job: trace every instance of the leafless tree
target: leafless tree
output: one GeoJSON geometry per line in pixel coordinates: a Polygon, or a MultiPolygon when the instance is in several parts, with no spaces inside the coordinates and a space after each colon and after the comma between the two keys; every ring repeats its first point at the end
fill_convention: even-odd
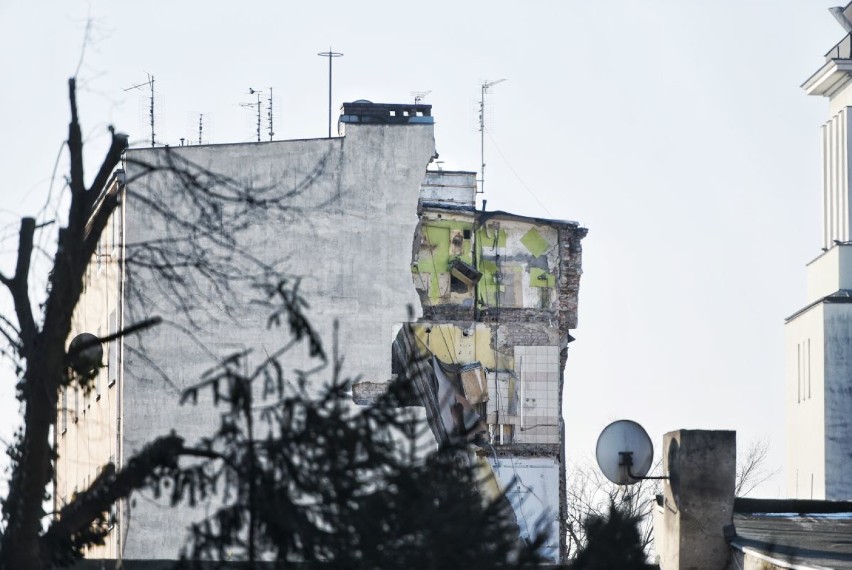
{"type": "Polygon", "coordinates": [[[771,479],[777,474],[778,470],[769,469],[766,464],[769,450],[769,442],[767,438],[753,440],[738,454],[735,484],[735,497],[747,496],[762,484],[771,479]]]}
{"type": "MultiPolygon", "coordinates": [[[[70,160],[68,217],[62,221],[43,293],[32,282],[35,235],[46,227],[30,217],[21,220],[14,274],[0,276],[14,303],[15,318],[0,317],[0,332],[19,373],[18,394],[23,410],[22,427],[9,451],[12,462],[8,494],[2,499],[3,532],[0,541],[0,569],[44,569],[73,562],[87,545],[103,543],[110,507],[143,487],[160,493],[168,483],[173,503],[193,502],[223,489],[233,500],[195,531],[190,554],[209,558],[235,547],[248,561],[271,552],[282,558],[347,560],[350,567],[370,567],[370,553],[396,565],[415,560],[435,560],[436,567],[446,567],[451,559],[481,561],[489,567],[513,551],[523,563],[534,561],[541,541],[520,550],[507,543],[506,509],[472,494],[476,471],[459,466],[455,456],[436,456],[424,461],[391,448],[395,430],[416,439],[405,419],[395,420],[394,400],[356,416],[345,403],[346,383],[339,381],[339,357],[328,358],[306,315],[297,279],[287,275],[279,260],[262,259],[241,247],[240,234],[260,217],[284,221],[292,212],[291,198],[308,188],[323,170],[326,158],[320,158],[313,172],[285,187],[266,187],[222,176],[170,149],[127,155],[128,138],[110,128],[111,145],[91,184],[85,184],[82,136],[76,102],[76,80],[68,80],[71,115],[67,145],[70,160]],[[73,363],[87,348],[129,335],[140,335],[163,320],[153,312],[182,315],[185,334],[193,336],[192,325],[209,307],[202,301],[212,291],[225,301],[219,316],[232,319],[238,303],[259,302],[269,309],[269,325],[287,328],[290,341],[248,373],[244,353],[229,356],[183,395],[192,400],[201,389],[213,393],[213,400],[228,406],[218,430],[203,441],[189,443],[174,433],[155,439],[118,467],[109,462],[97,478],[55,513],[44,512],[57,458],[52,440],[59,394],[68,387],[90,390],[95,374],[80,371],[73,363]],[[123,262],[142,312],[109,335],[68,348],[73,316],[82,298],[85,276],[105,229],[125,194],[108,190],[123,159],[135,176],[122,187],[164,229],[163,238],[127,244],[123,262]],[[315,400],[305,391],[306,372],[296,372],[292,386],[286,383],[281,356],[296,345],[304,347],[319,369],[332,364],[332,384],[315,400]],[[154,174],[179,190],[180,216],[158,199],[154,185],[141,192],[126,189],[154,174]],[[254,431],[255,413],[265,422],[269,437],[257,438],[254,431]],[[276,397],[255,409],[254,389],[276,397]],[[133,282],[162,288],[154,299],[133,282]],[[390,549],[377,532],[392,533],[394,549],[390,549]],[[277,501],[288,501],[291,510],[269,509],[277,501]],[[299,471],[299,464],[311,465],[318,477],[299,471]],[[435,522],[417,515],[431,508],[435,522]],[[340,534],[333,532],[335,520],[342,525],[340,534]]],[[[135,348],[144,357],[144,343],[135,348]]]]}
{"type": "MultiPolygon", "coordinates": [[[[614,505],[630,518],[637,518],[640,522],[640,539],[642,547],[649,552],[653,544],[653,526],[651,514],[655,501],[656,494],[661,492],[660,480],[642,480],[630,486],[619,486],[607,480],[596,466],[588,465],[575,465],[568,470],[567,493],[568,505],[566,511],[568,519],[568,557],[573,558],[587,543],[583,523],[591,516],[606,518],[609,514],[610,505],[614,505]]],[[[660,470],[659,461],[651,471],[652,475],[660,470]]]]}
{"type": "MultiPolygon", "coordinates": [[[[640,538],[643,547],[650,555],[654,540],[652,511],[656,501],[656,495],[662,492],[662,485],[660,480],[642,480],[631,486],[619,486],[607,480],[595,465],[576,465],[568,472],[568,505],[567,509],[569,536],[569,557],[573,557],[587,543],[583,530],[583,523],[589,516],[606,517],[610,504],[614,504],[630,517],[637,517],[640,521],[640,538]]],[[[735,483],[735,496],[745,496],[776,475],[777,471],[768,469],[766,465],[769,446],[769,439],[756,439],[746,445],[738,456],[735,483]]],[[[659,461],[650,472],[660,473],[662,465],[659,461]]]]}
{"type": "MultiPolygon", "coordinates": [[[[67,352],[66,344],[84,285],[84,276],[107,225],[123,195],[105,192],[128,146],[127,136],[110,129],[111,142],[107,154],[90,184],[85,184],[83,142],[76,101],[76,79],[69,80],[70,121],[67,143],[70,164],[67,185],[70,201],[64,226],[59,229],[44,300],[31,286],[36,233],[45,227],[29,217],[21,219],[14,275],[0,275],[0,281],[12,296],[17,324],[7,317],[0,318],[0,333],[11,349],[5,353],[13,358],[19,373],[18,394],[23,410],[23,426],[9,452],[12,462],[8,494],[1,503],[5,527],[0,543],[0,564],[4,568],[47,568],[66,554],[78,552],[82,545],[99,541],[97,526],[112,503],[152,481],[164,467],[173,465],[185,448],[182,438],[173,435],[156,439],[127,462],[121,471],[107,464],[89,489],[77,494],[48,525],[43,502],[52,482],[55,454],[51,439],[60,390],[72,385],[85,390],[91,387],[92,375],[73,373],[69,363],[88,345],[67,352]]],[[[287,191],[270,198],[266,188],[251,188],[164,151],[159,162],[136,164],[142,176],[161,171],[178,180],[189,206],[180,219],[143,195],[135,198],[149,207],[150,212],[182,227],[184,239],[160,244],[132,244],[125,261],[129,267],[158,274],[152,281],[172,289],[175,307],[190,315],[189,300],[202,283],[228,294],[238,281],[249,282],[267,299],[277,292],[289,294],[288,314],[301,319],[301,298],[284,282],[280,269],[247,255],[240,256],[235,239],[243,219],[255,211],[284,213],[287,209],[287,191]]],[[[153,325],[159,319],[144,318],[96,342],[106,342],[153,325]]]]}

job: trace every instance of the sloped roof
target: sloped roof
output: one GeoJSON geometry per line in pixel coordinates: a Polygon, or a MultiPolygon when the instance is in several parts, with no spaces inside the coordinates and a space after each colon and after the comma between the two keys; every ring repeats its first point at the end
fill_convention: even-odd
{"type": "Polygon", "coordinates": [[[782,567],[823,569],[821,568],[852,569],[852,502],[828,501],[772,500],[736,498],[734,507],[733,528],[729,541],[732,547],[747,553],[756,553],[782,567]]]}

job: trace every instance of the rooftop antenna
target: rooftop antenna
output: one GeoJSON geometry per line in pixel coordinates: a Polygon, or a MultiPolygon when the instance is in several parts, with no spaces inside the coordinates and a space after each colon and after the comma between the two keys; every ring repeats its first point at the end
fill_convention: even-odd
{"type": "Polygon", "coordinates": [[[481,96],[479,108],[479,130],[481,134],[481,168],[480,187],[477,193],[484,194],[485,170],[484,140],[485,134],[485,96],[489,91],[490,88],[506,80],[505,78],[497,80],[491,81],[486,80],[481,83],[481,96]]]}
{"type": "Polygon", "coordinates": [[[429,90],[424,91],[414,91],[410,93],[414,98],[414,105],[420,104],[423,98],[424,98],[432,92],[433,91],[429,90]]]}
{"type": "Polygon", "coordinates": [[[268,119],[268,123],[269,129],[268,128],[269,140],[272,142],[274,134],[273,123],[273,88],[269,86],[268,112],[267,110],[268,119]]]}
{"type": "Polygon", "coordinates": [[[150,88],[150,106],[149,110],[151,134],[151,146],[155,147],[155,125],[154,102],[154,76],[146,72],[148,76],[148,81],[124,89],[125,92],[131,90],[141,88],[148,85],[150,88]]]}
{"type": "Polygon", "coordinates": [[[320,52],[316,55],[323,57],[327,57],[329,66],[329,79],[328,83],[329,87],[328,120],[328,138],[331,138],[332,134],[332,62],[334,57],[341,57],[345,54],[338,52],[334,52],[330,47],[328,52],[320,52]]]}
{"type": "Polygon", "coordinates": [[[202,143],[203,123],[203,113],[199,113],[198,130],[198,144],[200,145],[204,143],[202,143]]]}
{"type": "Polygon", "coordinates": [[[256,132],[257,142],[261,142],[261,103],[260,94],[263,92],[249,87],[249,94],[258,96],[256,103],[245,103],[239,104],[244,107],[251,108],[256,107],[256,132]]]}

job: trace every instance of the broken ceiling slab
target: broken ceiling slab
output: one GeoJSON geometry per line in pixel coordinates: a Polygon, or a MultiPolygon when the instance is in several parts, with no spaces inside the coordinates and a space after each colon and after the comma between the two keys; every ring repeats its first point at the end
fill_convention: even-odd
{"type": "Polygon", "coordinates": [[[474,363],[461,366],[459,373],[462,388],[465,398],[473,405],[489,400],[486,375],[484,370],[479,362],[474,363]]]}
{"type": "Polygon", "coordinates": [[[477,284],[482,276],[482,273],[469,264],[458,258],[455,258],[450,261],[449,266],[452,276],[466,284],[467,286],[471,287],[477,284]]]}

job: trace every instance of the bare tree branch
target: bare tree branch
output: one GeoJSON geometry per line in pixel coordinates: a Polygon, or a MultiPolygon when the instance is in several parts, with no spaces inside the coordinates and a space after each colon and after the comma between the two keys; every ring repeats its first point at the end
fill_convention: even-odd
{"type": "MultiPolygon", "coordinates": [[[[567,498],[568,504],[566,509],[569,537],[569,558],[575,556],[577,552],[585,546],[587,539],[585,535],[583,523],[589,516],[606,517],[611,504],[615,505],[628,516],[638,518],[640,522],[639,528],[641,545],[647,551],[653,546],[653,523],[651,515],[656,495],[660,490],[660,482],[653,480],[642,480],[630,486],[619,486],[605,479],[597,467],[586,465],[575,465],[568,472],[567,498]]],[[[658,461],[650,471],[658,472],[662,463],[658,461]]]]}
{"type": "Polygon", "coordinates": [[[128,145],[128,135],[121,133],[116,133],[111,125],[109,128],[111,135],[111,145],[103,161],[99,171],[88,191],[95,197],[98,196],[107,184],[128,145]]]}
{"type": "Polygon", "coordinates": [[[778,470],[768,470],[766,464],[769,448],[769,442],[767,438],[752,440],[742,456],[738,458],[737,462],[735,492],[736,497],[747,496],[763,483],[769,480],[777,474],[778,470]]]}
{"type": "Polygon", "coordinates": [[[72,198],[82,195],[85,191],[85,186],[83,178],[83,156],[82,152],[83,146],[81,130],[78,120],[76,98],[76,78],[73,77],[69,79],[69,95],[71,110],[71,121],[69,124],[68,144],[71,164],[70,169],[70,180],[69,182],[72,194],[72,198]]]}
{"type": "Polygon", "coordinates": [[[8,320],[0,316],[5,326],[0,326],[0,333],[19,356],[21,355],[23,348],[20,342],[20,333],[12,326],[8,322],[8,320]],[[13,332],[9,332],[6,327],[11,328],[13,332]]]}
{"type": "Polygon", "coordinates": [[[69,79],[69,98],[71,110],[69,137],[71,202],[67,227],[60,229],[41,330],[35,325],[29,300],[28,275],[36,222],[31,218],[22,219],[16,274],[11,280],[11,287],[20,326],[25,362],[22,374],[20,396],[24,403],[24,431],[11,453],[14,463],[8,493],[3,505],[3,513],[9,524],[0,541],[0,565],[11,568],[26,567],[46,567],[49,555],[42,547],[40,536],[44,493],[52,477],[53,451],[51,439],[52,427],[56,419],[56,407],[59,388],[68,381],[65,371],[65,343],[71,329],[71,319],[82,292],[83,277],[93,250],[85,247],[84,238],[93,200],[86,192],[83,180],[82,141],[76,106],[75,79],[69,79]]]}
{"type": "Polygon", "coordinates": [[[13,298],[14,305],[19,324],[20,338],[19,343],[23,351],[28,351],[32,349],[33,342],[37,331],[30,302],[29,291],[29,275],[33,244],[34,233],[36,228],[35,219],[27,217],[21,220],[15,275],[11,278],[1,277],[0,281],[8,287],[13,298]]]}

